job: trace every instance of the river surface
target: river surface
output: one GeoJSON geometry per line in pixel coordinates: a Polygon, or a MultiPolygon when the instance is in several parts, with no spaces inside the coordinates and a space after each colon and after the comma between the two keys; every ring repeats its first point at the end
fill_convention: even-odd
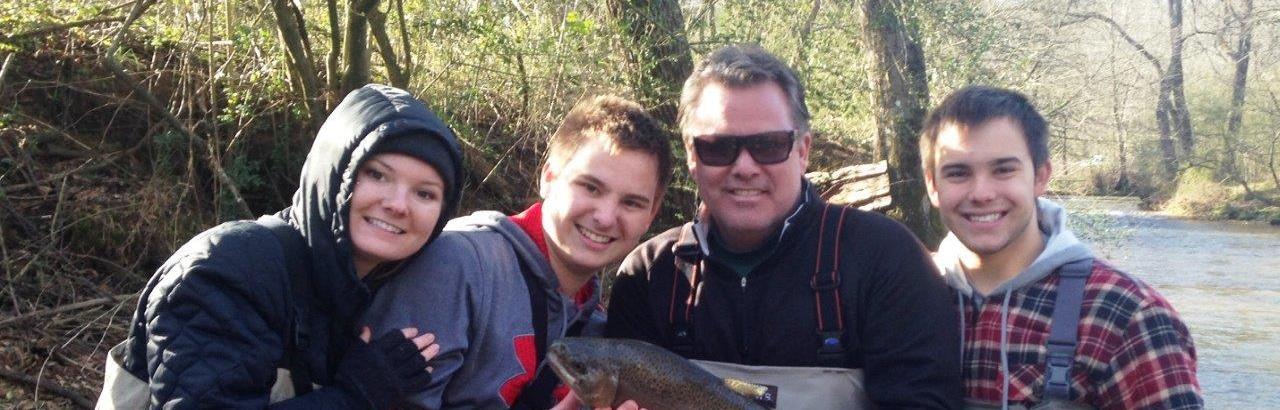
{"type": "Polygon", "coordinates": [[[1280,228],[1258,223],[1183,220],[1138,210],[1136,199],[1088,197],[1056,198],[1081,218],[1083,232],[1100,225],[1105,227],[1084,235],[1100,254],[1124,270],[1150,284],[1169,300],[1190,328],[1198,357],[1198,376],[1208,409],[1280,409],[1280,228]]]}

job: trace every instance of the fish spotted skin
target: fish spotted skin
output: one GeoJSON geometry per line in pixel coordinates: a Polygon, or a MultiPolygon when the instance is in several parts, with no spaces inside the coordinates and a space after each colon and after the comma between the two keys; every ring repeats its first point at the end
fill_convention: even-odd
{"type": "Polygon", "coordinates": [[[762,406],[726,387],[724,381],[681,357],[664,349],[639,340],[590,338],[564,338],[553,343],[548,351],[548,364],[578,395],[583,402],[593,407],[615,407],[628,400],[634,400],[640,407],[652,410],[681,410],[686,409],[765,410],[762,406]]]}

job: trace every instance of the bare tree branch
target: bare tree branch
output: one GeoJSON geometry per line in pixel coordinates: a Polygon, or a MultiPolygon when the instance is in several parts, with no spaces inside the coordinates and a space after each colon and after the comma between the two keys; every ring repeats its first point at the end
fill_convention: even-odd
{"type": "Polygon", "coordinates": [[[3,62],[0,66],[0,92],[2,92],[4,87],[4,80],[11,66],[14,55],[13,53],[8,53],[3,62]]]}
{"type": "Polygon", "coordinates": [[[75,392],[62,386],[54,381],[45,379],[38,379],[25,374],[14,371],[7,368],[0,367],[0,377],[13,381],[33,386],[33,389],[43,390],[68,399],[80,408],[87,409],[91,409],[95,406],[90,400],[75,392]]]}
{"type": "Polygon", "coordinates": [[[245,218],[253,218],[253,213],[244,199],[235,183],[211,154],[207,141],[196,135],[183,124],[148,90],[137,81],[131,78],[115,57],[123,40],[129,26],[147,10],[156,0],[144,0],[136,3],[125,22],[119,27],[114,40],[108,51],[103,55],[108,67],[119,81],[130,86],[138,97],[161,113],[164,120],[176,131],[182,134],[197,147],[197,151],[206,157],[206,163],[219,181],[229,192],[245,218]]]}
{"type": "Polygon", "coordinates": [[[76,310],[91,308],[103,305],[113,304],[129,300],[139,295],[134,293],[106,297],[57,306],[53,308],[36,311],[21,315],[0,320],[0,328],[38,318],[76,310]]]}
{"type": "Polygon", "coordinates": [[[1130,35],[1114,20],[1098,13],[1091,12],[1089,13],[1068,13],[1067,16],[1084,20],[1091,19],[1102,21],[1107,24],[1114,30],[1129,44],[1133,47],[1146,59],[1153,64],[1161,77],[1165,75],[1163,66],[1159,60],[1140,43],[1130,35]]]}
{"type": "Polygon", "coordinates": [[[11,35],[5,38],[6,41],[10,41],[33,37],[41,36],[75,28],[104,23],[125,21],[125,17],[115,16],[117,17],[104,17],[48,26],[24,32],[11,35]]]}

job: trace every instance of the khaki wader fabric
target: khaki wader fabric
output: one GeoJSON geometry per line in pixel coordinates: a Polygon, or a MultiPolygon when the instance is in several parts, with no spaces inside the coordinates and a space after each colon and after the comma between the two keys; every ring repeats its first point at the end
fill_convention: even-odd
{"type": "MultiPolygon", "coordinates": [[[[105,368],[104,387],[94,408],[101,410],[124,409],[148,409],[150,397],[148,384],[122,368],[120,364],[126,344],[122,342],[108,351],[105,368]]],[[[269,403],[274,403],[295,397],[290,371],[278,367],[276,379],[269,397],[269,403]]]]}
{"type": "Polygon", "coordinates": [[[731,378],[757,384],[776,386],[778,390],[776,410],[823,410],[830,409],[859,410],[872,408],[863,383],[864,377],[861,369],[806,367],[750,366],[719,362],[693,360],[691,361],[720,378],[731,378]]]}

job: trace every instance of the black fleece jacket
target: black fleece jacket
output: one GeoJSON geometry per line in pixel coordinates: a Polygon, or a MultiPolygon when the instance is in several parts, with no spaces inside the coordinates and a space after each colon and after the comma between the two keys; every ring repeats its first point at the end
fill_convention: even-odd
{"type": "MultiPolygon", "coordinates": [[[[292,205],[275,214],[300,232],[306,244],[306,255],[286,255],[283,247],[268,229],[252,221],[227,222],[197,235],[173,254],[155,273],[140,296],[122,359],[122,368],[149,383],[152,408],[266,408],[278,368],[285,368],[286,339],[292,319],[286,258],[309,258],[312,293],[304,323],[307,340],[300,353],[315,383],[323,386],[311,393],[278,403],[272,407],[317,409],[363,407],[333,386],[335,367],[357,335],[356,322],[371,300],[371,286],[356,277],[348,231],[349,203],[358,166],[378,142],[389,136],[411,133],[419,138],[441,140],[455,161],[455,175],[461,175],[461,153],[450,129],[423,104],[402,90],[370,84],[349,94],[324,123],[308,155],[292,205]]],[[[440,219],[445,221],[457,206],[456,180],[440,219]]]]}
{"type": "MultiPolygon", "coordinates": [[[[680,307],[689,293],[689,282],[676,265],[676,259],[693,265],[703,258],[702,289],[690,320],[694,343],[690,358],[750,365],[785,366],[819,366],[816,304],[811,282],[814,273],[823,203],[810,187],[797,214],[791,217],[772,254],[744,278],[719,261],[699,242],[708,228],[689,223],[664,232],[641,245],[626,258],[613,285],[609,302],[606,337],[641,339],[668,348],[673,348],[672,306],[680,307]]],[[[868,396],[879,408],[959,408],[961,404],[957,316],[948,290],[925,249],[904,226],[879,214],[849,210],[841,234],[838,269],[844,322],[845,367],[864,369],[868,396]]]]}

